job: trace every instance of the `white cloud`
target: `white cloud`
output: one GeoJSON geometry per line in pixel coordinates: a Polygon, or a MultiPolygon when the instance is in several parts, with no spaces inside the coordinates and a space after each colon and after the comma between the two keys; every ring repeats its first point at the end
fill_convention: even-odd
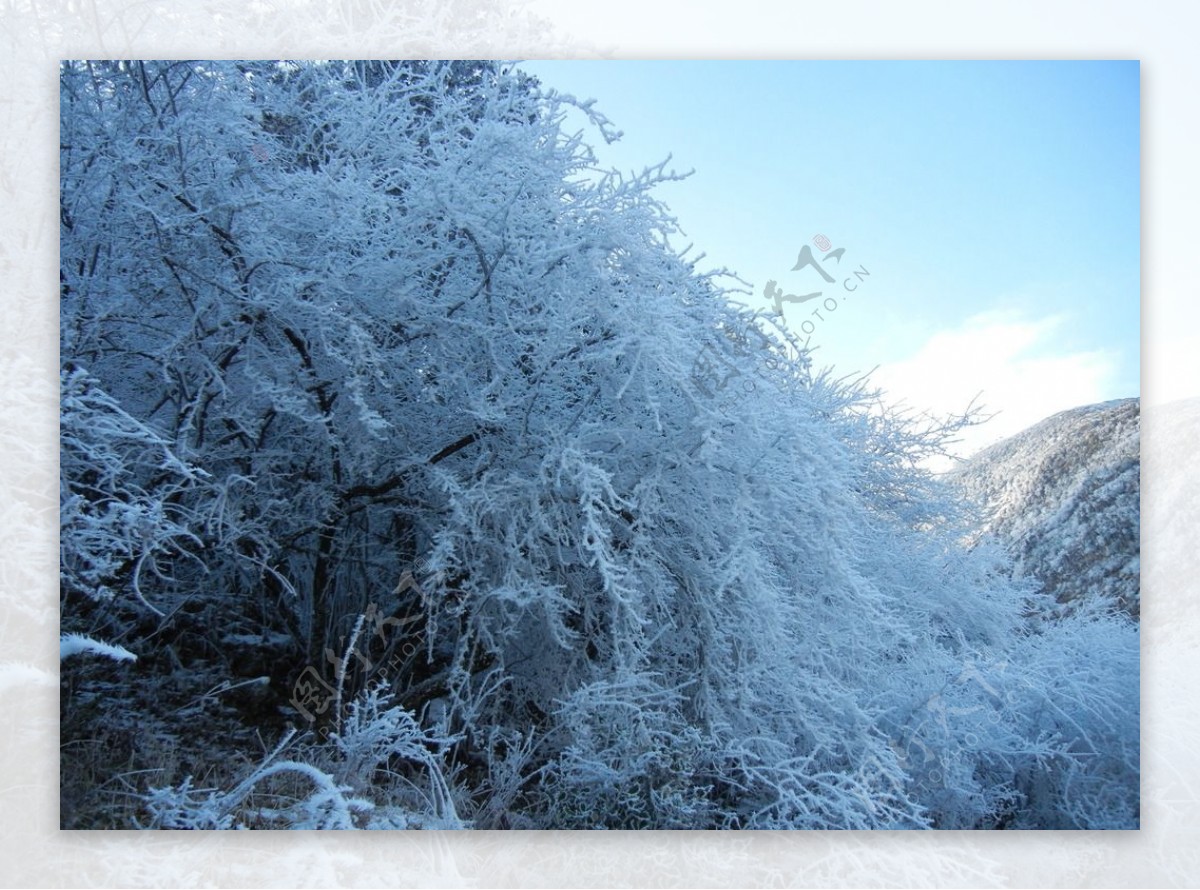
{"type": "Polygon", "coordinates": [[[981,426],[964,431],[954,453],[964,457],[1060,411],[1105,400],[1116,368],[1116,356],[1106,351],[1064,352],[1054,338],[1068,323],[1063,315],[1032,319],[1010,313],[992,311],[973,316],[956,328],[935,333],[907,359],[882,366],[870,377],[873,383],[886,391],[890,400],[915,410],[941,416],[962,412],[976,395],[986,411],[997,415],[981,426]]]}

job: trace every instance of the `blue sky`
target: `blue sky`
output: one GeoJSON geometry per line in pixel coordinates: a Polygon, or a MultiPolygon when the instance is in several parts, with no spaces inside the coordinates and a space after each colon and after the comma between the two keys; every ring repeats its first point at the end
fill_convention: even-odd
{"type": "Polygon", "coordinates": [[[757,304],[768,279],[792,296],[822,291],[823,298],[783,308],[793,330],[808,320],[818,362],[848,373],[878,368],[872,379],[910,407],[942,413],[964,408],[976,393],[998,417],[963,441],[964,453],[1076,404],[1139,395],[1140,138],[1138,62],[557,61],[521,63],[550,87],[590,99],[626,134],[615,146],[590,137],[603,165],[638,170],[672,155],[670,166],[695,175],[660,191],[696,249],[708,254],[701,267],[730,267],[753,286],[757,304]],[[819,233],[846,253],[825,263],[836,284],[826,285],[812,268],[792,272],[799,253],[819,233]],[[841,288],[845,273],[864,266],[870,273],[852,295],[841,288]],[[836,311],[811,315],[827,297],[837,297],[836,311]]]}

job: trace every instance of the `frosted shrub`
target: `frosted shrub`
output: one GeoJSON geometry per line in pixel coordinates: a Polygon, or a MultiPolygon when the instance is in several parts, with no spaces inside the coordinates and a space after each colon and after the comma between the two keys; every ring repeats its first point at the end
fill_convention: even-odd
{"type": "Polygon", "coordinates": [[[1093,604],[1049,626],[1044,633],[1021,641],[1011,657],[1021,666],[1023,691],[1019,726],[1025,738],[1045,740],[1053,746],[1053,756],[1025,756],[1016,761],[1014,783],[1022,795],[1023,806],[1016,808],[1013,826],[1066,829],[1126,829],[1138,826],[1140,809],[1139,657],[1138,626],[1119,613],[1093,604]]]}
{"type": "Polygon", "coordinates": [[[143,595],[144,579],[163,578],[163,563],[190,557],[201,542],[189,526],[189,516],[178,503],[178,496],[204,483],[205,471],[181,462],[157,433],[124,411],[99,385],[98,381],[81,368],[64,369],[61,375],[60,559],[63,583],[69,588],[101,601],[117,596],[116,588],[133,595],[146,607],[157,610],[143,595]]]}
{"type": "Polygon", "coordinates": [[[381,784],[389,787],[387,808],[373,817],[369,827],[463,828],[455,809],[454,795],[444,772],[444,756],[457,739],[442,737],[422,729],[413,714],[396,705],[389,705],[387,693],[378,685],[367,690],[350,704],[347,717],[329,739],[333,749],[326,762],[335,778],[363,794],[376,792],[381,784]],[[380,783],[378,773],[382,773],[385,781],[380,783]]]}
{"type": "Polygon", "coordinates": [[[195,788],[190,777],[175,788],[152,788],[144,798],[151,828],[223,829],[234,828],[344,829],[415,828],[433,829],[466,827],[456,814],[440,755],[451,741],[423,733],[410,712],[388,706],[380,688],[372,688],[350,704],[344,725],[326,742],[308,742],[299,746],[290,760],[276,760],[293,738],[290,733],[257,768],[229,791],[195,788]]]}

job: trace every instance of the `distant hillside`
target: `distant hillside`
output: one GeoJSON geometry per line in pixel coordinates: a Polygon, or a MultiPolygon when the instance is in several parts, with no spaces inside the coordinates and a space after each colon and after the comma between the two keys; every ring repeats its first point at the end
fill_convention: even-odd
{"type": "Polygon", "coordinates": [[[1055,415],[1010,438],[985,449],[950,475],[988,512],[987,530],[995,534],[1016,560],[1016,575],[1039,578],[1046,590],[1064,604],[1082,597],[1101,597],[1114,603],[1137,619],[1140,613],[1140,401],[1134,397],[1073,409],[1055,415]]]}

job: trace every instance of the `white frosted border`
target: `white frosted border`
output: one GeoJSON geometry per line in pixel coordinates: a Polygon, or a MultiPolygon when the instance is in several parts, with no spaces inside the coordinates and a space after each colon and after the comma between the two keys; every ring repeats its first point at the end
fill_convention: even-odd
{"type": "MultiPolygon", "coordinates": [[[[57,256],[57,59],[72,57],[489,57],[1134,58],[1143,60],[1144,318],[1145,403],[1153,403],[1156,381],[1200,380],[1200,344],[1190,268],[1196,242],[1195,94],[1200,81],[1193,45],[1200,13],[1191,5],[1157,19],[1127,7],[1105,19],[1095,5],[1044,0],[977,7],[926,0],[829,3],[819,7],[751,2],[724,5],[694,0],[677,17],[625,0],[560,11],[549,3],[499,9],[475,0],[280,2],[276,0],[193,0],[189,3],[13,0],[0,11],[0,146],[0,266],[3,331],[0,348],[0,695],[6,731],[0,735],[0,873],[6,885],[189,886],[739,886],[772,885],[871,886],[1144,885],[1193,883],[1200,878],[1195,740],[1200,737],[1191,681],[1200,665],[1200,635],[1186,602],[1191,580],[1171,571],[1172,553],[1144,540],[1143,749],[1143,830],[1117,833],[519,833],[336,835],[277,833],[190,835],[58,831],[56,669],[57,318],[54,269],[57,256]]],[[[1153,513],[1153,490],[1172,484],[1170,458],[1152,459],[1152,430],[1145,441],[1144,512],[1153,513]]],[[[1198,528],[1172,540],[1200,537],[1198,528]]]]}

